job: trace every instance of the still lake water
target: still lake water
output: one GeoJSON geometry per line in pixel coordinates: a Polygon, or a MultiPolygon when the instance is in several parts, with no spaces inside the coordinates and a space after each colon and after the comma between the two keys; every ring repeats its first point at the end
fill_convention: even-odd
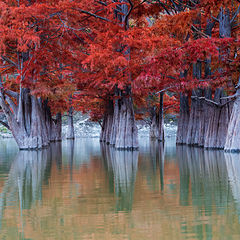
{"type": "Polygon", "coordinates": [[[51,145],[49,149],[42,151],[18,151],[17,147],[13,140],[0,140],[0,239],[41,239],[45,240],[52,239],[62,240],[73,239],[130,239],[134,240],[147,239],[240,239],[240,154],[225,154],[221,151],[207,151],[202,149],[183,146],[175,146],[175,139],[168,139],[164,146],[156,142],[151,142],[146,138],[140,140],[140,150],[135,152],[125,151],[116,151],[108,146],[101,145],[97,139],[79,139],[74,142],[68,141],[51,145]]]}

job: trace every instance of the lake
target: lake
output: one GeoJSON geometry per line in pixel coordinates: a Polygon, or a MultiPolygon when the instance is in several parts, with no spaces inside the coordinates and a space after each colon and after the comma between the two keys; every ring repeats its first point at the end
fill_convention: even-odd
{"type": "Polygon", "coordinates": [[[146,239],[240,239],[240,155],[183,146],[175,146],[175,138],[168,138],[164,146],[157,142],[150,142],[148,138],[141,138],[139,151],[117,151],[107,145],[100,144],[98,138],[86,139],[50,144],[49,148],[42,151],[19,151],[13,139],[0,140],[0,239],[58,239],[131,239],[135,240],[146,239]]]}

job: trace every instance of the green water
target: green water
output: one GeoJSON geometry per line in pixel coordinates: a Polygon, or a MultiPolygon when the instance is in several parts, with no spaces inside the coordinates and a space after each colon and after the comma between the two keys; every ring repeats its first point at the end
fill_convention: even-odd
{"type": "Polygon", "coordinates": [[[175,139],[168,139],[164,146],[156,142],[151,142],[146,138],[141,138],[139,151],[116,151],[109,146],[101,145],[97,139],[81,139],[52,144],[49,149],[41,151],[18,151],[16,145],[13,140],[0,140],[0,239],[88,239],[176,239],[240,239],[240,154],[225,154],[220,151],[205,151],[199,148],[192,148],[184,146],[175,146],[175,139]]]}

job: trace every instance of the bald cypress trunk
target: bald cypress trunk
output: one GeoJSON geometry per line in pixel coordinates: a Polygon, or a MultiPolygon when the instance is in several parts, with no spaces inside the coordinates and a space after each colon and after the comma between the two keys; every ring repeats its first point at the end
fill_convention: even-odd
{"type": "MultiPolygon", "coordinates": [[[[211,105],[209,109],[209,114],[210,118],[208,128],[206,132],[206,135],[204,145],[205,148],[210,148],[223,149],[226,141],[227,131],[230,118],[231,114],[232,108],[231,104],[227,104],[223,106],[223,107],[215,105],[211,105]]],[[[221,104],[225,104],[227,100],[221,100],[221,98],[225,96],[224,92],[222,88],[218,88],[215,93],[214,100],[214,102],[221,104]]]]}
{"type": "Polygon", "coordinates": [[[151,119],[150,134],[150,138],[152,139],[156,139],[161,142],[164,141],[164,124],[163,107],[163,98],[164,92],[160,93],[160,100],[159,109],[156,108],[158,107],[153,107],[151,114],[151,119]]]}
{"type": "Polygon", "coordinates": [[[0,104],[7,118],[9,126],[16,141],[20,149],[35,149],[47,147],[49,143],[49,140],[47,130],[44,119],[44,113],[42,104],[40,99],[30,95],[30,91],[27,89],[21,88],[20,93],[18,97],[18,105],[15,104],[9,96],[5,96],[1,90],[0,104]]]}
{"type": "MultiPolygon", "coordinates": [[[[207,101],[202,100],[201,103],[202,104],[201,109],[202,109],[200,121],[199,127],[198,144],[199,147],[204,147],[204,144],[208,127],[209,126],[210,116],[210,112],[211,108],[208,103],[205,102],[207,101]]],[[[208,88],[204,90],[204,97],[207,99],[211,100],[212,96],[212,92],[210,88],[208,88]]]]}
{"type": "Polygon", "coordinates": [[[51,123],[51,119],[50,110],[46,110],[46,103],[40,98],[30,95],[30,90],[25,88],[21,88],[19,94],[17,93],[11,92],[11,97],[2,90],[0,92],[0,104],[8,121],[9,126],[12,133],[20,149],[39,149],[47,147],[51,141],[57,141],[61,140],[61,116],[58,114],[56,119],[54,123],[55,124],[51,123]],[[13,96],[16,99],[13,102],[13,96]]]}
{"type": "Polygon", "coordinates": [[[55,118],[52,118],[51,121],[51,130],[50,132],[51,136],[50,141],[54,142],[57,141],[61,141],[62,139],[62,117],[61,113],[57,113],[55,118]]]}
{"type": "Polygon", "coordinates": [[[158,119],[159,117],[157,113],[157,109],[156,109],[157,107],[155,106],[153,107],[152,107],[150,111],[151,111],[151,120],[150,131],[149,135],[151,139],[157,139],[157,138],[159,134],[158,123],[159,119],[158,119]]]}
{"type": "Polygon", "coordinates": [[[113,125],[113,113],[114,111],[113,102],[112,100],[108,100],[108,103],[107,103],[102,126],[100,138],[100,141],[105,142],[108,144],[112,144],[111,141],[111,137],[113,125]]]}
{"type": "Polygon", "coordinates": [[[111,136],[111,140],[110,144],[114,145],[116,149],[137,149],[138,147],[138,142],[137,129],[136,125],[135,120],[133,105],[131,94],[131,88],[127,86],[126,91],[124,91],[117,89],[117,99],[115,100],[114,109],[113,120],[111,136]]]}
{"type": "Polygon", "coordinates": [[[66,138],[69,139],[74,139],[75,137],[74,131],[73,116],[73,107],[70,107],[68,113],[68,126],[66,138]]]}
{"type": "Polygon", "coordinates": [[[200,132],[200,128],[201,120],[203,112],[203,108],[202,101],[198,99],[198,97],[202,97],[202,89],[196,89],[198,90],[193,90],[192,96],[191,109],[189,120],[189,124],[187,132],[186,143],[189,145],[198,145],[199,141],[200,132]]]}
{"type": "Polygon", "coordinates": [[[162,93],[164,92],[160,93],[160,99],[159,114],[159,119],[158,124],[159,134],[157,139],[159,140],[157,141],[163,142],[164,140],[164,123],[163,108],[163,99],[164,93],[162,93]]]}
{"type": "MultiPolygon", "coordinates": [[[[200,125],[202,116],[203,108],[202,101],[198,99],[198,97],[202,97],[203,91],[203,90],[199,88],[192,91],[191,106],[191,108],[189,120],[189,125],[187,133],[186,143],[190,145],[198,145],[199,141],[199,137],[200,133],[199,134],[200,129],[200,125]]],[[[193,77],[199,79],[201,79],[202,73],[202,64],[200,61],[196,61],[198,62],[193,64],[193,77]]]]}
{"type": "Polygon", "coordinates": [[[190,113],[189,104],[189,97],[186,95],[182,93],[180,95],[180,112],[178,121],[178,125],[176,143],[179,144],[186,144],[187,142],[187,132],[186,130],[188,129],[190,113]]]}
{"type": "Polygon", "coordinates": [[[226,141],[225,143],[224,150],[228,152],[240,152],[240,90],[238,87],[236,95],[236,99],[234,102],[234,103],[230,119],[228,126],[226,141]]]}

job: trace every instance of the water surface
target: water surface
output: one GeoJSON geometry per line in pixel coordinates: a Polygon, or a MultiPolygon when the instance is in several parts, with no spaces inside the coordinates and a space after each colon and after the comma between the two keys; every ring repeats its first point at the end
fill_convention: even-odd
{"type": "Polygon", "coordinates": [[[49,148],[42,151],[18,151],[17,147],[13,140],[0,140],[0,239],[95,239],[208,239],[240,239],[240,154],[225,154],[221,151],[208,151],[198,148],[192,148],[184,146],[175,146],[175,139],[169,139],[164,146],[157,142],[149,142],[147,138],[140,139],[140,151],[117,151],[93,138],[52,144],[49,148]]]}

